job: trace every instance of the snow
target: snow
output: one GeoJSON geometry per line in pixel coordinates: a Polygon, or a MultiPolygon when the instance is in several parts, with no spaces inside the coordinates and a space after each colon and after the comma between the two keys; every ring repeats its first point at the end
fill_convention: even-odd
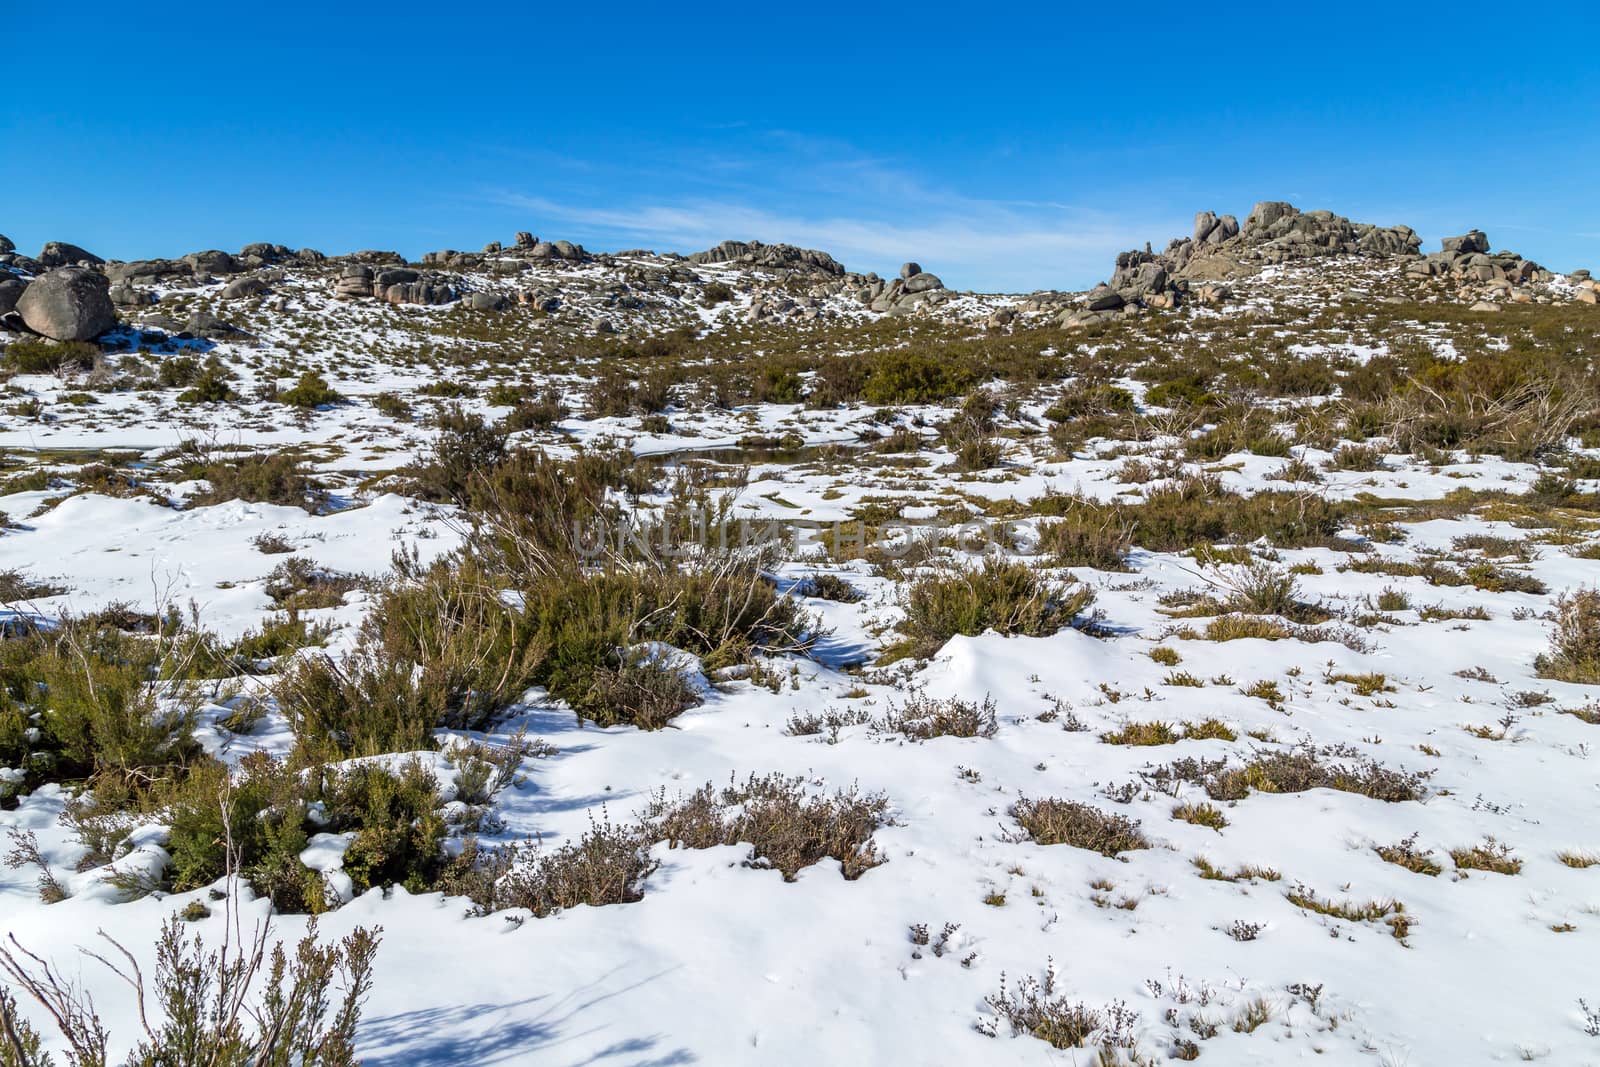
{"type": "MultiPolygon", "coordinates": [[[[468,918],[463,899],[375,890],[356,897],[341,864],[350,835],[315,834],[302,856],[345,905],[319,919],[325,936],[379,924],[385,933],[360,1041],[366,1062],[380,1067],[470,1063],[1034,1064],[1088,1062],[1026,1036],[981,1034],[986,996],[1056,964],[1062,989],[1092,1006],[1127,1002],[1147,1053],[1169,1050],[1168,1010],[1221,1022],[1201,1059],[1225,1064],[1600,1064],[1600,1043],[1584,1034],[1577,998],[1599,999],[1594,940],[1600,932],[1600,868],[1570,869],[1557,852],[1600,848],[1594,726],[1559,711],[1593,703],[1595,688],[1535,678],[1554,593],[1596,580],[1595,564],[1544,544],[1526,567],[1552,594],[1492,593],[1338,569],[1349,557],[1326,549],[1282,550],[1279,565],[1316,564],[1298,579],[1304,600],[1354,611],[1389,587],[1406,591],[1413,606],[1361,634],[1371,646],[1246,639],[1220,643],[1171,637],[1160,595],[1201,584],[1192,558],[1136,551],[1130,574],[1073,571],[1093,586],[1113,636],[957,637],[923,666],[851,671],[877,655],[900,613],[901,586],[855,565],[835,568],[866,596],[857,604],[807,600],[829,631],[814,657],[782,660],[778,692],[743,681],[711,681],[663,645],[643,650],[689,672],[706,700],[659,732],[587,726],[536,691],[485,739],[505,743],[520,729],[555,746],[495,798],[499,840],[572,841],[602,815],[627,819],[659,789],[673,795],[754,772],[798,775],[817,791],[857,786],[889,796],[893,820],[874,836],[888,862],[848,882],[833,860],[803,870],[794,882],[745,864],[747,848],[654,849],[661,864],[636,904],[468,918]],[[1142,788],[1124,805],[1106,793],[1177,757],[1216,758],[1303,742],[1347,746],[1394,769],[1429,773],[1424,800],[1394,804],[1325,789],[1220,804],[1229,823],[1221,832],[1170,818],[1174,803],[1207,799],[1196,786],[1173,797],[1142,788]],[[995,699],[1001,722],[996,737],[913,742],[862,724],[811,737],[786,733],[791,716],[853,707],[880,714],[915,689],[937,698],[995,699]],[[1007,809],[1020,797],[1074,799],[1139,819],[1154,847],[1114,857],[1018,840],[1007,809]],[[1339,901],[1400,900],[1416,924],[1402,945],[1384,924],[1318,916],[1285,899],[1297,884],[1339,901]],[[1099,740],[1127,722],[1222,720],[1241,737],[1137,749],[1099,740]],[[1490,836],[1511,844],[1525,865],[1518,876],[1455,870],[1446,853],[1490,836]],[[1437,878],[1410,873],[1373,853],[1414,833],[1446,868],[1437,878]],[[1200,879],[1196,856],[1228,871],[1250,863],[1281,871],[1282,881],[1200,879]],[[945,955],[915,948],[907,929],[960,924],[945,955]],[[1173,648],[1202,687],[1173,685],[1149,651],[1173,648]],[[1422,622],[1418,607],[1488,608],[1488,620],[1422,622]],[[1363,697],[1334,675],[1382,672],[1394,691],[1363,697]],[[1254,1033],[1234,1032],[1233,1018],[1259,996],[1274,1016],[1254,1033]],[[1277,681],[1286,698],[1279,708],[1242,691],[1259,680],[1277,681]],[[1508,714],[1516,717],[1501,741],[1469,733],[1508,714]],[[1261,924],[1253,941],[1228,936],[1235,921],[1261,924]],[[1550,703],[1511,708],[1521,692],[1549,693],[1550,703]],[[1321,986],[1316,1010],[1290,986],[1321,986]],[[1457,675],[1481,667],[1495,682],[1457,675]]],[[[206,625],[228,637],[259,626],[272,609],[264,577],[283,557],[258,553],[251,540],[272,533],[324,569],[382,575],[396,549],[436,556],[459,543],[449,511],[356,484],[367,473],[395,469],[425,443],[427,432],[354,405],[318,414],[304,427],[209,426],[231,442],[338,445],[318,470],[348,478],[346,505],[324,512],[238,502],[177,510],[149,500],[75,494],[24,520],[61,491],[29,491],[0,499],[20,528],[0,536],[0,565],[71,586],[31,610],[85,612],[116,602],[196,604],[206,625]]],[[[1110,501],[1134,488],[1116,480],[1122,458],[1057,458],[1019,437],[1002,471],[957,476],[931,440],[918,470],[760,459],[738,503],[747,514],[841,521],[866,498],[893,497],[906,520],[930,520],[953,502],[1027,501],[1058,490],[1110,501]]],[[[30,868],[0,870],[0,930],[82,978],[120,1042],[135,1031],[134,1006],[111,975],[72,954],[103,929],[150,967],[160,922],[209,891],[126,900],[105,869],[72,872],[81,850],[58,819],[66,797],[48,785],[0,814],[0,830],[32,831],[72,895],[43,905],[30,868]]],[[[639,456],[674,456],[795,430],[807,446],[854,442],[874,412],[771,405],[734,412],[671,412],[674,433],[642,433],[636,419],[566,419],[552,448],[621,440],[639,456]]],[[[1462,487],[1522,489],[1539,477],[1537,467],[1484,457],[1431,468],[1396,455],[1382,472],[1329,472],[1321,494],[1434,500],[1462,487]]],[[[5,447],[166,449],[189,433],[134,395],[88,417],[71,409],[47,426],[0,426],[5,447]]],[[[275,710],[244,738],[217,726],[239,699],[261,698],[262,679],[247,679],[245,695],[203,708],[199,740],[223,759],[288,750],[293,738],[275,710]]],[[[1381,558],[1406,561],[1470,532],[1523,537],[1511,524],[1474,519],[1408,524],[1404,544],[1373,546],[1381,558]]],[[[1258,492],[1284,461],[1241,453],[1209,465],[1230,489],[1258,492]]],[[[333,381],[351,395],[415,388],[423,376],[378,359],[363,382],[333,381]]],[[[163,862],[161,827],[141,827],[114,872],[155,872],[163,862]]],[[[339,626],[333,647],[346,645],[368,606],[360,593],[312,616],[339,626]]],[[[381,316],[362,311],[341,343],[382,340],[381,316]]],[[[269,913],[244,887],[234,887],[246,928],[269,913]]],[[[454,770],[444,752],[422,754],[452,797],[454,770]]],[[[215,906],[192,930],[219,939],[228,917],[215,906]]],[[[900,418],[938,425],[948,409],[904,407],[900,418]]],[[[279,938],[297,939],[305,917],[274,916],[279,938]]],[[[821,564],[787,562],[779,578],[794,583],[821,564]]],[[[18,378],[18,385],[54,398],[62,383],[18,378]]],[[[974,316],[1006,302],[962,300],[974,316]]],[[[1363,361],[1379,353],[1345,344],[1338,351],[1363,361]]],[[[696,311],[709,328],[724,312],[696,311]]]]}

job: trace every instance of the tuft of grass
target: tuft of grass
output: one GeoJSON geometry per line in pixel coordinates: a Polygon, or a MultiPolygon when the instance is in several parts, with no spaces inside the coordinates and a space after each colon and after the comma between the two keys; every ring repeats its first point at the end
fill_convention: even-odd
{"type": "Polygon", "coordinates": [[[1304,885],[1297,885],[1285,895],[1291,904],[1312,912],[1353,923],[1382,922],[1390,927],[1391,935],[1403,944],[1415,920],[1408,915],[1403,904],[1392,898],[1364,901],[1323,898],[1304,885]]]}
{"type": "Polygon", "coordinates": [[[1515,875],[1521,872],[1523,860],[1512,855],[1512,848],[1489,835],[1481,844],[1466,848],[1451,849],[1449,853],[1458,869],[1479,870],[1506,875],[1515,875]]]}
{"type": "Polygon", "coordinates": [[[1276,882],[1281,880],[1281,874],[1275,869],[1253,865],[1243,865],[1231,872],[1215,867],[1205,856],[1197,856],[1191,862],[1202,879],[1208,880],[1232,882],[1247,881],[1259,881],[1276,882]]]}
{"type": "Polygon", "coordinates": [[[1182,736],[1171,724],[1159,721],[1140,723],[1127,723],[1120,730],[1101,735],[1101,741],[1113,744],[1137,746],[1156,746],[1176,743],[1182,736]]]}
{"type": "Polygon", "coordinates": [[[1570,868],[1577,869],[1586,869],[1592,866],[1600,865],[1600,851],[1570,849],[1558,852],[1557,857],[1559,861],[1570,868]]]}
{"type": "Polygon", "coordinates": [[[1219,832],[1229,824],[1220,809],[1208,803],[1185,803],[1173,807],[1171,817],[1196,825],[1204,826],[1219,832]]]}
{"type": "Polygon", "coordinates": [[[1376,846],[1374,850],[1384,861],[1401,866],[1412,872],[1429,876],[1436,876],[1442,872],[1442,866],[1432,858],[1431,850],[1417,848],[1417,834],[1413,834],[1394,844],[1376,846]]]}

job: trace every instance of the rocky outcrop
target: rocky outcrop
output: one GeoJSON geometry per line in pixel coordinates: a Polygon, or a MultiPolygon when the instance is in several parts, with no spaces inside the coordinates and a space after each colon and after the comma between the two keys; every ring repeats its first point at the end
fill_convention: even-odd
{"type": "Polygon", "coordinates": [[[590,253],[581,246],[565,240],[549,241],[541,241],[529,235],[531,243],[524,245],[520,239],[524,234],[518,234],[518,244],[506,253],[531,260],[550,260],[583,261],[591,258],[590,253]]]}
{"type": "Polygon", "coordinates": [[[873,311],[896,315],[909,314],[922,304],[940,304],[951,295],[938,276],[926,271],[917,262],[908,262],[902,265],[900,276],[885,284],[872,275],[863,299],[873,311]]]}
{"type": "Polygon", "coordinates": [[[112,282],[124,282],[175,275],[193,275],[192,265],[182,260],[159,259],[109,263],[103,269],[112,282]]]}
{"type": "Polygon", "coordinates": [[[1456,286],[1457,299],[1481,303],[1495,301],[1529,302],[1534,298],[1533,285],[1550,283],[1556,275],[1537,263],[1510,252],[1490,253],[1490,239],[1480,230],[1475,229],[1463,235],[1443,238],[1440,252],[1431,253],[1408,267],[1408,272],[1424,277],[1440,278],[1456,286]]]}
{"type": "Polygon", "coordinates": [[[771,269],[781,269],[833,275],[845,275],[845,268],[826,252],[785,244],[767,245],[758,241],[744,242],[727,240],[710,249],[687,256],[690,262],[701,264],[725,263],[771,269]]]}
{"type": "Polygon", "coordinates": [[[201,275],[238,273],[242,268],[232,255],[220,250],[207,250],[183,256],[183,261],[188,264],[194,274],[201,275]]]}
{"type": "Polygon", "coordinates": [[[36,259],[39,264],[46,269],[85,264],[98,266],[104,262],[101,258],[76,245],[63,242],[49,242],[44,245],[36,259]]]}
{"type": "Polygon", "coordinates": [[[43,274],[30,283],[18,298],[15,307],[27,328],[41,335],[57,341],[82,341],[92,339],[116,325],[116,314],[109,295],[106,277],[93,269],[74,267],[61,267],[43,274]]]}
{"type": "Polygon", "coordinates": [[[395,305],[405,304],[440,305],[456,300],[461,294],[454,282],[440,275],[401,266],[377,269],[365,264],[352,264],[345,267],[334,285],[334,296],[347,299],[373,297],[395,305]]]}
{"type": "MultiPolygon", "coordinates": [[[[1172,240],[1163,252],[1154,252],[1151,247],[1119,254],[1106,288],[1122,298],[1122,307],[1170,307],[1180,303],[1193,282],[1213,282],[1253,274],[1268,265],[1335,256],[1355,256],[1373,258],[1416,258],[1422,241],[1408,226],[1381,227],[1353,221],[1328,211],[1301,211],[1288,202],[1266,201],[1257,203],[1241,225],[1234,216],[1205,211],[1196,214],[1191,236],[1172,240]]],[[[1102,294],[1089,311],[1117,311],[1102,294]]]]}
{"type": "Polygon", "coordinates": [[[10,254],[15,252],[16,246],[6,235],[0,233],[0,254],[10,254]]]}

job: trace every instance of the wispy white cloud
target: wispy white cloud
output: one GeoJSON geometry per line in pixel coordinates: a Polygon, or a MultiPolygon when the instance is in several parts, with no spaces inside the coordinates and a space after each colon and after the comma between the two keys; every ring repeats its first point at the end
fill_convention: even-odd
{"type": "Polygon", "coordinates": [[[826,250],[855,270],[891,271],[903,260],[915,259],[954,286],[999,290],[1083,287],[1109,274],[1115,253],[1142,244],[1149,234],[1178,232],[1174,220],[1133,221],[1085,214],[1048,206],[1030,211],[987,204],[972,204],[969,211],[949,210],[898,220],[855,214],[770,210],[745,202],[705,199],[599,206],[506,192],[496,199],[550,223],[588,234],[675,251],[701,250],[728,238],[790,243],[826,250]]]}
{"type": "Polygon", "coordinates": [[[1155,212],[1124,214],[1045,199],[992,199],[971,197],[930,183],[880,157],[790,131],[769,130],[741,143],[741,152],[698,152],[689,157],[656,159],[649,168],[630,169],[617,160],[606,166],[605,180],[564,188],[546,179],[538,192],[499,188],[489,198],[576,239],[684,252],[706,248],[728,238],[790,243],[826,250],[854,270],[888,272],[913,258],[955,287],[1007,291],[1083,287],[1109,275],[1115,253],[1185,231],[1188,219],[1155,212]],[[646,178],[652,184],[649,193],[638,188],[646,178]]]}

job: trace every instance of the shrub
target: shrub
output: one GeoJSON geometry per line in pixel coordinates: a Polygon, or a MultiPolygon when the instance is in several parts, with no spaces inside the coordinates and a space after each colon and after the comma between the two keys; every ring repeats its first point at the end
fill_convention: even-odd
{"type": "Polygon", "coordinates": [[[601,726],[628,724],[647,730],[662,728],[681,712],[700,703],[700,694],[681,672],[657,662],[649,656],[631,652],[619,654],[617,665],[602,665],[593,670],[590,689],[581,700],[589,718],[601,726]]]}
{"type": "Polygon", "coordinates": [[[1156,746],[1176,743],[1182,736],[1171,724],[1159,721],[1138,723],[1127,723],[1120,730],[1101,735],[1101,740],[1113,744],[1136,746],[1156,746]]]}
{"type": "Polygon", "coordinates": [[[190,387],[178,395],[177,401],[184,404],[229,402],[239,399],[239,394],[230,386],[234,375],[220,360],[213,356],[207,360],[202,368],[193,378],[190,387]]]}
{"type": "MultiPolygon", "coordinates": [[[[337,944],[320,945],[314,921],[289,958],[281,942],[268,949],[271,924],[261,924],[252,939],[209,952],[199,934],[185,942],[180,918],[165,921],[157,946],[153,988],[148,988],[132,953],[106,933],[101,935],[122,959],[116,964],[93,952],[85,952],[131,985],[142,1021],[147,1000],[157,1007],[158,1028],[146,1027],[126,1061],[130,1064],[296,1064],[305,1067],[350,1067],[355,1063],[355,1040],[363,1005],[372,988],[371,970],[381,934],[359,927],[337,944]]],[[[44,1006],[59,1030],[71,1064],[87,1067],[106,1064],[111,1036],[89,996],[46,961],[20,947],[0,947],[0,973],[44,1006]]],[[[51,1059],[38,1053],[38,1035],[19,1014],[14,997],[5,992],[0,995],[0,1033],[8,1042],[1,1057],[8,1067],[48,1067],[51,1059]]]]}
{"type": "Polygon", "coordinates": [[[972,386],[975,376],[966,368],[934,355],[907,351],[891,351],[877,356],[873,359],[861,390],[863,398],[872,405],[932,403],[959,395],[972,386]]]}
{"type": "Polygon", "coordinates": [[[364,647],[339,659],[318,652],[296,659],[274,680],[273,693],[295,736],[295,760],[302,765],[389,753],[432,748],[432,732],[444,720],[433,690],[413,677],[413,663],[383,655],[375,648],[364,647]]]}
{"type": "Polygon", "coordinates": [[[491,473],[507,455],[505,437],[492,428],[479,414],[452,406],[441,411],[436,418],[437,433],[432,450],[410,468],[411,492],[426,500],[466,505],[473,487],[491,473]]]}
{"type": "Polygon", "coordinates": [[[1535,660],[1536,673],[1540,677],[1582,684],[1600,684],[1600,589],[1581,588],[1563,594],[1557,598],[1555,625],[1550,642],[1550,650],[1535,660]]]}
{"type": "Polygon", "coordinates": [[[55,342],[40,338],[22,338],[8,343],[3,350],[4,365],[18,374],[51,374],[66,369],[89,369],[100,352],[97,346],[83,341],[55,342]]]}
{"type": "Polygon", "coordinates": [[[237,500],[300,507],[315,514],[326,502],[327,496],[323,484],[312,475],[301,458],[293,453],[250,453],[235,459],[222,459],[205,464],[196,474],[209,483],[209,488],[191,496],[189,503],[202,506],[237,500]]]}
{"type": "Polygon", "coordinates": [[[1114,509],[1087,505],[1069,509],[1060,520],[1041,524],[1039,549],[1051,555],[1057,566],[1080,566],[1109,571],[1125,571],[1129,569],[1126,560],[1132,542],[1132,532],[1114,509]]]}
{"type": "Polygon", "coordinates": [[[1150,847],[1136,820],[1117,814],[1103,812],[1089,804],[1053,798],[1034,800],[1023,797],[1011,807],[1010,812],[1031,840],[1042,845],[1066,844],[1111,856],[1126,851],[1150,847]]]}
{"type": "Polygon", "coordinates": [[[727,284],[717,281],[712,281],[705,286],[702,296],[702,301],[705,307],[713,307],[719,304],[728,302],[734,299],[734,292],[727,284]]]}
{"type": "Polygon", "coordinates": [[[279,403],[307,410],[340,403],[344,400],[342,395],[332,388],[324,378],[316,372],[308,369],[301,374],[295,386],[278,394],[277,399],[279,403]]]}
{"type": "Polygon", "coordinates": [[[749,865],[781,871],[786,881],[794,881],[800,870],[830,857],[840,863],[843,877],[851,881],[886,861],[872,841],[872,833],[887,820],[888,799],[881,793],[861,794],[855,787],[827,796],[808,796],[801,778],[772,774],[762,777],[752,775],[742,783],[732,783],[718,794],[710,785],[673,803],[659,793],[645,815],[650,835],[675,847],[704,848],[725,844],[748,843],[751,847],[749,865]]]}
{"type": "Polygon", "coordinates": [[[1432,858],[1431,851],[1419,848],[1416,843],[1418,835],[1414,833],[1395,844],[1376,846],[1374,850],[1383,860],[1403,867],[1413,872],[1430,876],[1436,876],[1441,873],[1443,867],[1432,858]]]}
{"type": "Polygon", "coordinates": [[[1116,1048],[1132,1044],[1133,1038],[1127,1033],[1138,1015],[1119,1004],[1108,1010],[1092,1009],[1080,1000],[1075,1002],[1055,990],[1056,973],[1052,962],[1043,981],[1028,975],[1012,993],[1003,973],[999,992],[985,996],[985,1002],[995,1014],[995,1021],[979,1024],[979,1031],[995,1037],[1000,1022],[1007,1023],[1013,1036],[1030,1035],[1058,1049],[1085,1048],[1098,1039],[1104,1053],[1096,1056],[1096,1062],[1107,1065],[1123,1061],[1116,1048]]]}
{"type": "Polygon", "coordinates": [[[891,705],[882,722],[884,728],[915,740],[928,740],[936,737],[991,738],[998,730],[995,701],[986,695],[982,702],[963,701],[959,699],[936,700],[917,693],[900,706],[891,705]]]}
{"type": "Polygon", "coordinates": [[[445,830],[435,778],[414,758],[401,766],[397,774],[374,762],[362,762],[343,770],[320,768],[320,786],[309,799],[322,802],[331,832],[355,832],[344,856],[343,869],[350,876],[358,893],[372,887],[404,886],[412,894],[432,890],[443,864],[442,842],[445,830]]]}
{"type": "Polygon", "coordinates": [[[372,405],[383,416],[397,420],[409,420],[412,413],[411,405],[399,395],[389,392],[380,392],[371,398],[372,405]]]}
{"type": "Polygon", "coordinates": [[[166,808],[174,890],[199,889],[234,869],[282,912],[320,912],[330,905],[321,875],[304,867],[299,858],[313,832],[352,834],[342,865],[358,891],[401,884],[413,893],[433,890],[444,872],[444,823],[436,780],[416,758],[393,769],[373,760],[343,767],[319,766],[300,774],[289,773],[283,763],[259,752],[245,758],[231,780],[226,766],[210,762],[190,777],[166,808]]]}
{"type": "Polygon", "coordinates": [[[1222,771],[1205,776],[1205,788],[1214,800],[1243,800],[1252,789],[1267,793],[1294,793],[1316,788],[1331,788],[1389,802],[1416,800],[1422,797],[1425,774],[1397,771],[1362,757],[1351,758],[1349,762],[1329,763],[1324,754],[1306,745],[1293,750],[1258,754],[1241,768],[1222,771]]]}
{"type": "Polygon", "coordinates": [[[89,781],[111,792],[142,794],[158,784],[180,779],[203,754],[192,736],[196,710],[181,685],[162,687],[168,699],[158,700],[157,678],[184,676],[189,670],[188,654],[198,650],[169,635],[133,635],[94,620],[67,618],[52,630],[41,629],[0,640],[0,766],[23,768],[22,791],[29,791],[41,781],[72,782],[89,781]]]}
{"type": "Polygon", "coordinates": [[[643,883],[659,864],[650,857],[650,838],[641,825],[616,826],[608,819],[595,823],[577,840],[546,854],[533,845],[466,857],[476,868],[457,885],[470,893],[481,915],[505,908],[525,908],[538,918],[578,905],[601,906],[641,900],[643,883]]]}
{"type": "Polygon", "coordinates": [[[1047,636],[1066,626],[1093,603],[1095,593],[1086,587],[1050,583],[1025,563],[989,556],[980,567],[940,571],[924,575],[911,584],[905,598],[906,619],[899,625],[907,640],[910,654],[925,658],[935,654],[955,635],[975,636],[991,629],[1003,635],[1047,636]]]}
{"type": "Polygon", "coordinates": [[[802,596],[842,603],[854,603],[862,600],[862,594],[846,579],[836,574],[828,573],[818,573],[808,577],[795,588],[795,592],[802,596]]]}

